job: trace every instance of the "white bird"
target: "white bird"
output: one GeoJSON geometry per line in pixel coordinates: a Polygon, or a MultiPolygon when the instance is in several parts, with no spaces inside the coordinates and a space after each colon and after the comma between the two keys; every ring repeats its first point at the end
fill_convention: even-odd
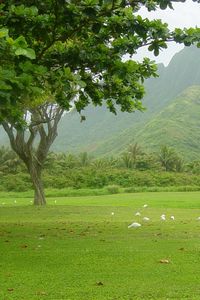
{"type": "Polygon", "coordinates": [[[140,216],[142,214],[140,212],[136,212],[135,215],[136,216],[140,216]]]}
{"type": "Polygon", "coordinates": [[[175,220],[175,216],[174,218],[173,214],[170,218],[171,220],[175,220]]]}
{"type": "Polygon", "coordinates": [[[133,228],[131,227],[136,228],[142,227],[141,226],[141,224],[136,222],[134,222],[127,227],[129,228],[133,228]]]}
{"type": "Polygon", "coordinates": [[[165,221],[166,219],[166,218],[165,214],[162,214],[160,218],[161,218],[161,220],[165,221]]]}
{"type": "Polygon", "coordinates": [[[151,219],[147,217],[144,217],[143,220],[145,221],[149,221],[151,219]]]}
{"type": "Polygon", "coordinates": [[[146,208],[149,206],[146,204],[144,204],[143,207],[146,208]]]}
{"type": "Polygon", "coordinates": [[[114,212],[112,212],[111,215],[114,215],[114,212]]]}

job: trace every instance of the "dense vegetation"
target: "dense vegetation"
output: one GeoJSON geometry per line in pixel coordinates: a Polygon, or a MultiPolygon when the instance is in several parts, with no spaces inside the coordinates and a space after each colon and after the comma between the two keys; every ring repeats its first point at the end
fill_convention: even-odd
{"type": "MultiPolygon", "coordinates": [[[[67,188],[80,189],[88,188],[97,189],[106,187],[108,193],[118,193],[122,187],[124,192],[132,192],[137,191],[139,187],[145,190],[145,187],[170,187],[174,186],[185,187],[185,190],[191,186],[198,190],[198,186],[200,186],[200,161],[194,161],[186,164],[181,156],[176,153],[174,149],[166,146],[162,146],[159,152],[151,154],[144,152],[138,144],[134,144],[129,146],[127,150],[117,157],[105,158],[92,158],[86,153],[82,153],[78,155],[66,154],[62,153],[58,154],[51,152],[46,162],[43,177],[45,188],[63,189],[67,188]]],[[[1,176],[0,183],[0,191],[26,191],[32,189],[32,187],[29,176],[23,164],[12,151],[3,147],[0,150],[0,172],[1,176]]]]}

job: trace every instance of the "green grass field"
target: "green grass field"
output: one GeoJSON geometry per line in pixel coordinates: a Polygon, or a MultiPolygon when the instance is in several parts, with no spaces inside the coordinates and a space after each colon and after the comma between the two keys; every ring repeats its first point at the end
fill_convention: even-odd
{"type": "Polygon", "coordinates": [[[200,192],[192,192],[188,193],[151,193],[123,194],[104,196],[57,198],[49,198],[47,208],[36,208],[31,205],[30,198],[0,197],[0,300],[60,299],[77,300],[87,300],[176,299],[200,299],[200,267],[200,223],[197,219],[200,214],[200,192]],[[139,228],[126,228],[135,220],[143,225],[139,228]],[[161,221],[159,216],[166,213],[167,221],[161,221]],[[136,210],[142,212],[142,217],[135,217],[136,210]],[[145,223],[142,219],[145,215],[151,220],[145,223]],[[175,221],[170,220],[170,215],[175,215],[175,221]],[[143,208],[143,204],[148,204],[147,209],[143,208]],[[165,259],[169,263],[160,263],[165,259]]]}

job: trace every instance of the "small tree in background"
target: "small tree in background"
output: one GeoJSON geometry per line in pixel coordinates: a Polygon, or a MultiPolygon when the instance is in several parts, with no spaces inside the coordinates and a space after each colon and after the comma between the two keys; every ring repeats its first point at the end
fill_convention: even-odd
{"type": "Polygon", "coordinates": [[[158,159],[165,171],[174,171],[179,172],[183,171],[184,166],[184,162],[182,158],[178,155],[174,149],[165,145],[160,148],[160,152],[158,154],[158,159]]]}

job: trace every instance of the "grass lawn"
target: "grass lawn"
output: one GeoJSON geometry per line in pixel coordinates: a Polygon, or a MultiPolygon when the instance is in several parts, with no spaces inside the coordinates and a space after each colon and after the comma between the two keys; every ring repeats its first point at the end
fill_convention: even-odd
{"type": "Polygon", "coordinates": [[[48,299],[88,300],[175,299],[200,299],[200,221],[196,221],[200,213],[200,192],[192,192],[188,193],[146,193],[68,198],[49,198],[47,208],[36,208],[31,205],[30,198],[0,198],[0,300],[17,300],[48,299]],[[143,225],[139,228],[126,228],[135,220],[143,225]],[[166,221],[161,221],[159,216],[166,213],[166,221]],[[150,221],[146,222],[142,220],[143,216],[149,217],[150,221]],[[135,211],[140,211],[142,216],[135,217],[135,211]],[[175,215],[175,221],[169,219],[170,215],[175,215]],[[143,204],[148,204],[148,208],[143,208],[143,204]],[[162,260],[169,263],[161,263],[162,260]]]}

